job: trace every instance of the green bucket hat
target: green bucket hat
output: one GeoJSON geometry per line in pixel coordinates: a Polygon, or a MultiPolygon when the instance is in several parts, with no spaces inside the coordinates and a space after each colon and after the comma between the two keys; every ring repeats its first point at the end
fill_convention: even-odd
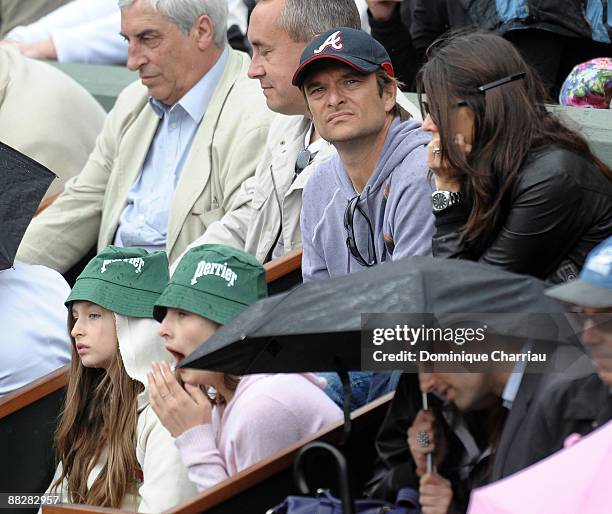
{"type": "Polygon", "coordinates": [[[167,308],[175,308],[194,313],[220,324],[225,324],[254,302],[268,295],[264,267],[251,255],[225,245],[209,244],[193,248],[185,254],[179,263],[170,281],[156,303],[153,312],[154,318],[161,322],[165,316],[167,308]]]}
{"type": "Polygon", "coordinates": [[[131,317],[153,318],[153,305],[168,282],[168,260],[165,252],[150,253],[140,248],[124,248],[108,246],[89,262],[78,278],[65,304],[67,305],[78,300],[90,301],[118,314],[131,317]]]}

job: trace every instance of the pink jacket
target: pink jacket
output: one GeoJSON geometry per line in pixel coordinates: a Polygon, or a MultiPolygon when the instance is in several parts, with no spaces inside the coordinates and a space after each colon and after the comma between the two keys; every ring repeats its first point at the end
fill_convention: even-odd
{"type": "Polygon", "coordinates": [[[213,407],[211,424],[196,426],[180,435],[175,441],[191,481],[195,483],[199,491],[203,491],[308,435],[341,418],[342,412],[324,392],[325,380],[312,374],[261,374],[243,376],[233,398],[223,409],[213,407]]]}

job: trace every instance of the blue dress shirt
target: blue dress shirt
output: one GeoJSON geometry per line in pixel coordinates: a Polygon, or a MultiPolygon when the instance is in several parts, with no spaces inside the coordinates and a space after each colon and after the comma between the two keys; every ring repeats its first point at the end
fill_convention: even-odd
{"type": "Polygon", "coordinates": [[[228,51],[226,47],[220,57],[211,69],[173,106],[168,106],[153,98],[149,98],[150,105],[160,121],[142,168],[130,190],[127,197],[127,205],[121,214],[114,244],[123,247],[141,247],[151,251],[165,251],[166,247],[168,218],[173,195],[181,173],[189,154],[197,131],[225,67],[228,57],[228,51]]]}

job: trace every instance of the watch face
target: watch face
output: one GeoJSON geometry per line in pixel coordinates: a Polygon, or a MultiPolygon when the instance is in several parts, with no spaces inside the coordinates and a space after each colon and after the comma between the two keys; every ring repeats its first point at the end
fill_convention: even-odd
{"type": "Polygon", "coordinates": [[[444,193],[434,193],[432,196],[432,207],[434,211],[442,210],[448,207],[449,201],[447,197],[444,193]]]}

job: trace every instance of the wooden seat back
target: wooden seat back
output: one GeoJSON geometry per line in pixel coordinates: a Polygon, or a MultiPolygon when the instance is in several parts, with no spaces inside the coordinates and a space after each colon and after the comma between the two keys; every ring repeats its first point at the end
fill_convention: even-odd
{"type": "MultiPolygon", "coordinates": [[[[46,490],[52,478],[54,469],[53,454],[53,440],[58,417],[62,407],[68,375],[66,366],[27,385],[0,399],[0,453],[2,465],[0,469],[0,491],[15,493],[39,493],[46,490]]],[[[20,513],[36,512],[36,508],[19,510],[20,513]]]]}
{"type": "MultiPolygon", "coordinates": [[[[204,512],[212,514],[263,513],[281,502],[287,495],[296,494],[293,482],[292,469],[293,463],[298,452],[302,447],[310,442],[318,440],[334,443],[339,442],[343,432],[343,422],[340,420],[318,432],[301,440],[278,452],[186,502],[165,512],[164,514],[195,514],[204,512]]],[[[354,493],[358,494],[372,470],[375,456],[374,439],[394,394],[390,393],[352,412],[352,436],[343,448],[351,469],[354,493]]],[[[99,513],[120,514],[121,510],[99,508],[77,505],[44,506],[42,514],[82,514],[95,512],[99,513]]]]}
{"type": "Polygon", "coordinates": [[[277,294],[292,288],[302,282],[301,264],[302,260],[302,248],[298,248],[277,259],[264,264],[266,271],[266,278],[268,285],[268,291],[270,295],[277,294]]]}

